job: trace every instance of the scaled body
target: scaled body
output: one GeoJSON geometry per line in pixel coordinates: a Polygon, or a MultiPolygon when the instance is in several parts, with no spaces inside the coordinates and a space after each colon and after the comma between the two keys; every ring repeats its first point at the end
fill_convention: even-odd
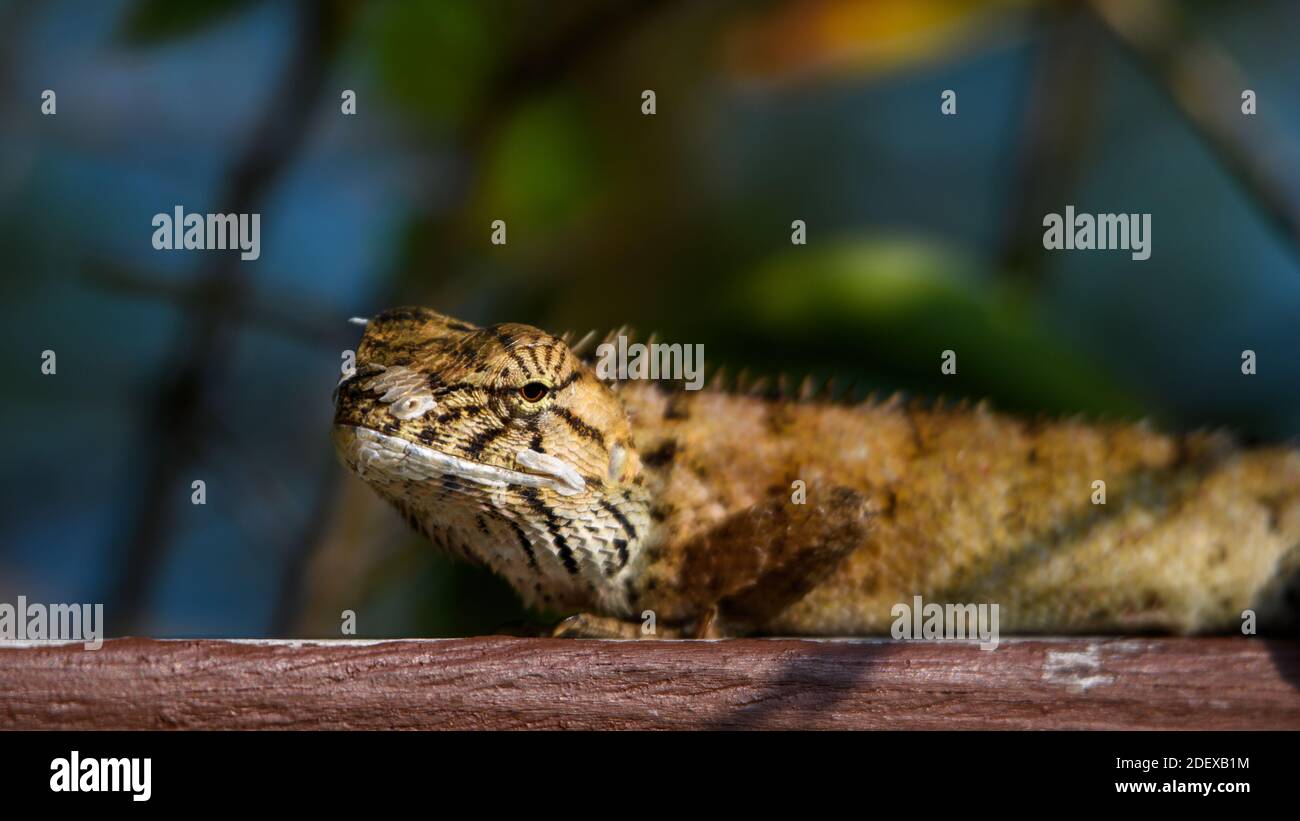
{"type": "Polygon", "coordinates": [[[1300,454],[1289,448],[1240,450],[1221,436],[1167,436],[1138,425],[1096,425],[1075,421],[1031,423],[977,406],[930,408],[895,401],[854,406],[813,400],[772,399],[718,390],[675,391],[650,382],[603,383],[566,342],[523,324],[478,328],[422,308],[392,310],[370,321],[358,352],[356,374],[339,384],[334,437],[343,460],[437,545],[501,573],[531,607],[586,612],[578,633],[634,636],[641,613],[650,609],[669,634],[888,634],[894,606],[922,595],[926,601],[999,605],[1003,632],[1225,631],[1239,629],[1244,609],[1253,608],[1266,629],[1290,624],[1300,559],[1300,454]],[[1105,504],[1097,504],[1097,482],[1105,482],[1105,504]]]}

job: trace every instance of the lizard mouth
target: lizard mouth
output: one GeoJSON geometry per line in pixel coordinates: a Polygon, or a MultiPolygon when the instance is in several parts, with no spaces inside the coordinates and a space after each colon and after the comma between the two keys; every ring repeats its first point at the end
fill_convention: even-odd
{"type": "Polygon", "coordinates": [[[524,470],[513,470],[459,457],[395,436],[384,434],[369,428],[353,425],[334,425],[333,436],[337,450],[351,469],[363,478],[377,477],[393,481],[417,481],[443,478],[449,476],[490,487],[522,486],[551,489],[565,497],[585,491],[586,482],[572,466],[553,456],[532,450],[521,450],[516,455],[516,464],[524,470]]]}

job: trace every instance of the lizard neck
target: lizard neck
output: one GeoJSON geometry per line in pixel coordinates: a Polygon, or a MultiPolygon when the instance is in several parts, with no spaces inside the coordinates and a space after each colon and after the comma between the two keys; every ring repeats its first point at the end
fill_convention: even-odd
{"type": "Polygon", "coordinates": [[[641,487],[631,486],[570,498],[528,488],[493,509],[488,515],[475,516],[474,533],[463,536],[474,545],[469,551],[512,584],[528,606],[545,609],[596,609],[604,612],[629,613],[634,607],[631,584],[640,565],[644,548],[653,539],[647,494],[641,487]]]}

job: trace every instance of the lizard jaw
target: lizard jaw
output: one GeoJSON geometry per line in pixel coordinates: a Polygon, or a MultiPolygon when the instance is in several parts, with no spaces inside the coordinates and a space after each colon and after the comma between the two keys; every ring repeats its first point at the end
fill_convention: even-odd
{"type": "Polygon", "coordinates": [[[388,477],[409,480],[425,480],[449,475],[490,487],[504,487],[512,485],[551,489],[563,496],[575,495],[587,489],[585,481],[572,466],[553,456],[532,450],[522,450],[516,456],[516,462],[527,471],[512,470],[450,455],[426,446],[360,426],[335,425],[334,435],[340,454],[359,476],[364,478],[369,470],[388,477]]]}

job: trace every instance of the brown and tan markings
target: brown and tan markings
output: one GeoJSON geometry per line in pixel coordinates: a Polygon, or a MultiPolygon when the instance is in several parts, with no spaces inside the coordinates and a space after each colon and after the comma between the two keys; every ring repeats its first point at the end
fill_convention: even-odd
{"type": "Polygon", "coordinates": [[[926,406],[894,399],[853,405],[818,396],[806,380],[793,397],[762,385],[741,393],[718,379],[698,393],[650,382],[603,383],[593,372],[593,339],[573,344],[527,325],[503,324],[481,328],[422,308],[399,308],[370,319],[358,349],[356,372],[337,387],[334,438],[344,462],[441,548],[492,567],[531,605],[576,612],[560,629],[570,635],[640,636],[641,612],[654,610],[661,635],[765,634],[859,635],[888,633],[894,605],[918,595],[937,603],[997,603],[1003,632],[1229,631],[1239,629],[1243,609],[1254,609],[1263,631],[1293,626],[1300,564],[1300,456],[1293,447],[1239,448],[1222,436],[1162,434],[1139,424],[1094,424],[1073,420],[1027,422],[978,405],[926,406]],[[790,485],[797,478],[806,484],[806,504],[795,504],[790,485]],[[1106,481],[1106,505],[1091,502],[1095,480],[1106,481]]]}

